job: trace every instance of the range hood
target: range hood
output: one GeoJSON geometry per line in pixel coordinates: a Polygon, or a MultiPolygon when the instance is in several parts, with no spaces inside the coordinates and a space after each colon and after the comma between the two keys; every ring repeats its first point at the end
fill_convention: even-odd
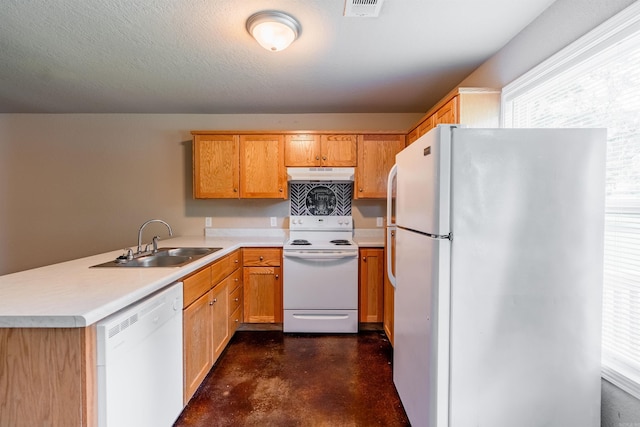
{"type": "Polygon", "coordinates": [[[353,182],[354,180],[355,168],[349,167],[319,167],[315,168],[295,167],[287,168],[288,182],[353,182]]]}

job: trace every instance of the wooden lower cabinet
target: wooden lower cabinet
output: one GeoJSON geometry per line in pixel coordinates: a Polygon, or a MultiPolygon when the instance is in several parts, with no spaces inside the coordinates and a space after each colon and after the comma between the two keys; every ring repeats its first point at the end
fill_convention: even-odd
{"type": "Polygon", "coordinates": [[[212,291],[208,291],[183,311],[183,336],[184,390],[184,400],[185,404],[189,400],[209,371],[212,365],[213,353],[213,326],[210,303],[212,299],[212,291]]]}
{"type": "Polygon", "coordinates": [[[211,308],[212,314],[211,318],[212,324],[212,339],[213,363],[219,357],[229,340],[228,305],[228,286],[229,280],[225,279],[224,281],[216,285],[212,290],[211,308]]]}
{"type": "Polygon", "coordinates": [[[384,330],[392,346],[394,343],[394,298],[395,288],[390,282],[388,273],[389,269],[395,276],[395,265],[393,265],[395,258],[395,231],[391,231],[390,241],[385,238],[385,248],[384,252],[385,256],[384,265],[385,265],[384,280],[384,288],[383,292],[384,306],[383,312],[384,316],[383,325],[384,330]],[[387,261],[388,258],[387,251],[391,251],[391,256],[392,264],[390,265],[387,261]]]}
{"type": "Polygon", "coordinates": [[[237,328],[237,322],[231,322],[231,308],[235,309],[235,305],[230,301],[230,295],[239,299],[241,305],[242,291],[241,251],[239,250],[214,262],[192,275],[183,279],[184,286],[185,306],[183,312],[184,401],[185,405],[190,399],[202,381],[225,348],[237,328]]]}
{"type": "Polygon", "coordinates": [[[0,426],[72,426],[91,427],[97,425],[96,344],[96,326],[92,326],[81,328],[0,328],[0,426]]]}
{"type": "Polygon", "coordinates": [[[383,298],[384,266],[384,250],[381,248],[360,248],[359,281],[359,322],[383,322],[383,298]]]}
{"type": "Polygon", "coordinates": [[[281,263],[282,251],[278,248],[244,248],[243,253],[244,266],[243,273],[244,293],[243,297],[244,303],[244,323],[282,323],[283,317],[281,263]]]}

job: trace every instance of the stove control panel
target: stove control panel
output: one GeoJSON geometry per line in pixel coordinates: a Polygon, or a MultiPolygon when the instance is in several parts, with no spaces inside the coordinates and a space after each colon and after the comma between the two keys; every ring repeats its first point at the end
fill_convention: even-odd
{"type": "Polygon", "coordinates": [[[351,216],[290,216],[290,230],[349,230],[353,229],[353,221],[351,216]]]}

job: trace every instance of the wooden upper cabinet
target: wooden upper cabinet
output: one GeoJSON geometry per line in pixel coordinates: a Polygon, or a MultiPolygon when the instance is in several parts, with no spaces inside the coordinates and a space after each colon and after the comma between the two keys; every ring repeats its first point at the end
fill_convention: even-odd
{"type": "Polygon", "coordinates": [[[358,141],[358,165],[356,169],[356,176],[354,198],[386,198],[387,192],[387,179],[390,169],[395,163],[395,157],[405,146],[405,135],[385,135],[373,134],[371,135],[360,135],[358,141]]]}
{"type": "Polygon", "coordinates": [[[462,124],[469,127],[482,128],[499,127],[500,101],[500,91],[488,88],[468,88],[458,87],[448,94],[426,113],[420,121],[409,132],[407,136],[407,145],[411,143],[439,124],[462,124]]]}
{"type": "Polygon", "coordinates": [[[284,167],[284,135],[278,134],[270,135],[240,135],[240,197],[245,198],[286,198],[286,175],[284,167]]]}
{"type": "Polygon", "coordinates": [[[357,163],[357,135],[321,135],[321,154],[322,166],[335,167],[355,167],[357,163]]]}
{"type": "Polygon", "coordinates": [[[195,198],[239,198],[239,139],[237,135],[195,135],[193,145],[193,189],[195,198]]]}
{"type": "Polygon", "coordinates": [[[306,134],[294,134],[285,136],[285,166],[290,167],[355,167],[357,162],[357,135],[349,135],[327,134],[320,135],[306,134]]]}
{"type": "Polygon", "coordinates": [[[294,135],[285,135],[285,166],[290,167],[317,167],[321,165],[320,135],[304,134],[296,134],[294,135]]]}
{"type": "Polygon", "coordinates": [[[449,101],[440,108],[433,116],[433,126],[440,124],[455,124],[459,123],[458,116],[458,111],[457,107],[458,101],[458,95],[449,101]]]}

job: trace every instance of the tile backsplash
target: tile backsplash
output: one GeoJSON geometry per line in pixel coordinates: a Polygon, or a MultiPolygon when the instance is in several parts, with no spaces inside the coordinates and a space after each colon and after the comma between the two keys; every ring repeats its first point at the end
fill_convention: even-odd
{"type": "Polygon", "coordinates": [[[352,206],[353,183],[301,183],[289,182],[290,196],[290,215],[295,216],[351,216],[352,206]]]}

